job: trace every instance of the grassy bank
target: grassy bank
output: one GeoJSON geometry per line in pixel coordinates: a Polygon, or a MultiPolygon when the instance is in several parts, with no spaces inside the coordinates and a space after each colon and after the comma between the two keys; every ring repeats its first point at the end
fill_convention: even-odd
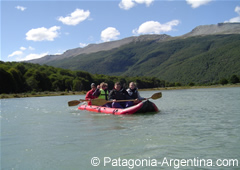
{"type": "MultiPolygon", "coordinates": [[[[86,91],[76,92],[51,92],[45,91],[47,92],[33,92],[27,93],[9,94],[0,94],[0,99],[11,98],[17,98],[32,97],[36,97],[51,96],[55,96],[72,95],[85,95],[86,93],[86,91]]],[[[240,83],[236,84],[234,84],[220,85],[202,86],[187,86],[169,87],[158,88],[144,89],[139,89],[139,91],[144,91],[155,90],[159,91],[168,90],[176,90],[189,89],[193,89],[210,88],[227,88],[236,87],[240,87],[240,83]]]]}
{"type": "Polygon", "coordinates": [[[194,89],[209,88],[227,88],[236,87],[240,87],[240,83],[236,84],[232,84],[222,85],[218,84],[220,85],[203,86],[185,86],[169,87],[162,87],[158,88],[144,89],[139,89],[139,91],[143,91],[156,90],[162,91],[165,90],[177,90],[190,89],[194,89]]]}
{"type": "Polygon", "coordinates": [[[36,97],[51,96],[56,96],[71,95],[82,95],[86,94],[86,91],[78,92],[51,92],[45,91],[47,92],[33,92],[25,93],[9,94],[0,94],[0,99],[11,98],[19,98],[32,97],[36,97]]]}

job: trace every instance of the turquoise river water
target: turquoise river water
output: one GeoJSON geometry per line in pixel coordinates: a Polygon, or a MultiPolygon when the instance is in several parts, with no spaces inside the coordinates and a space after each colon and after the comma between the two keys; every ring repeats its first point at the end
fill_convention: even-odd
{"type": "MultiPolygon", "coordinates": [[[[43,97],[12,99],[1,99],[1,113],[0,117],[1,123],[1,169],[12,170],[57,170],[100,169],[240,169],[240,88],[215,88],[211,89],[200,89],[180,90],[162,91],[163,97],[157,100],[152,100],[160,109],[159,113],[147,115],[130,115],[116,116],[77,110],[77,107],[68,107],[67,102],[72,100],[83,99],[85,96],[71,96],[43,97]]],[[[159,91],[143,91],[140,96],[147,97],[159,91]]]]}

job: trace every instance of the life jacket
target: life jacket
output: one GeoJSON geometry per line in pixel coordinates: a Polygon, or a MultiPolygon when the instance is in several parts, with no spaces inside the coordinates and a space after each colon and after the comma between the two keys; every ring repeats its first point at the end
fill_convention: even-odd
{"type": "MultiPolygon", "coordinates": [[[[89,100],[97,98],[97,97],[93,95],[94,91],[92,90],[91,90],[87,92],[85,99],[86,100],[89,100]]],[[[92,105],[91,102],[92,101],[88,101],[88,105],[92,105]]]]}
{"type": "Polygon", "coordinates": [[[98,98],[101,99],[103,99],[108,100],[108,96],[109,94],[108,90],[104,91],[106,90],[100,89],[100,94],[98,98]]]}
{"type": "Polygon", "coordinates": [[[133,90],[129,88],[128,90],[127,88],[127,91],[129,95],[132,99],[137,99],[138,97],[138,92],[136,88],[133,89],[133,90]]]}

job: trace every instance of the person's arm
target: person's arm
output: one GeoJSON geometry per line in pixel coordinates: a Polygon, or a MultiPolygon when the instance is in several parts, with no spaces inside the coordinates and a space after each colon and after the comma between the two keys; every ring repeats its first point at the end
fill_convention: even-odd
{"type": "Polygon", "coordinates": [[[100,89],[98,87],[93,93],[92,95],[98,97],[100,94],[100,89]]]}
{"type": "Polygon", "coordinates": [[[85,100],[90,100],[91,99],[90,92],[91,91],[87,92],[86,97],[85,95],[85,100]]]}
{"type": "Polygon", "coordinates": [[[123,89],[122,92],[123,93],[125,97],[124,96],[125,100],[133,99],[132,98],[129,94],[126,89],[123,89]]]}
{"type": "Polygon", "coordinates": [[[113,89],[111,92],[110,90],[109,97],[110,102],[111,101],[116,100],[115,95],[113,89]]]}

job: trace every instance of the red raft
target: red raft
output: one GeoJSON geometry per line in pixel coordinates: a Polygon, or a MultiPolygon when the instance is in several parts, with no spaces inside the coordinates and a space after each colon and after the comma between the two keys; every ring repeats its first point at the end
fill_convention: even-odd
{"type": "Polygon", "coordinates": [[[148,100],[140,103],[131,107],[126,108],[122,109],[118,108],[111,108],[99,106],[89,105],[81,105],[77,108],[80,110],[85,110],[94,112],[110,114],[120,115],[125,114],[132,114],[143,113],[154,112],[158,112],[159,110],[156,105],[148,100]]]}

